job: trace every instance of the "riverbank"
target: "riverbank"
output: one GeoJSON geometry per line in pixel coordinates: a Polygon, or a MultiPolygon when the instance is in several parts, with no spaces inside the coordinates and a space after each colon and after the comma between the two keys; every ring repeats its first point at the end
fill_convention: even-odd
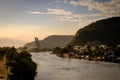
{"type": "Polygon", "coordinates": [[[104,46],[101,47],[101,45],[97,46],[81,45],[83,46],[75,46],[71,47],[70,45],[68,46],[67,46],[63,48],[57,47],[53,49],[52,54],[54,54],[60,57],[65,58],[74,58],[88,60],[99,61],[112,62],[116,63],[120,63],[120,47],[118,46],[119,47],[114,47],[114,48],[109,46],[105,47],[106,46],[102,47],[104,46]]]}

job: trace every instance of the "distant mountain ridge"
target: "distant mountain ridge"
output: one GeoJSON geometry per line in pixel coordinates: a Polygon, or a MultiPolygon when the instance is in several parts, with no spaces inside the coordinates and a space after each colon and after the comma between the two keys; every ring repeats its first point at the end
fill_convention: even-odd
{"type": "MultiPolygon", "coordinates": [[[[72,39],[74,36],[72,35],[52,35],[47,37],[43,40],[39,41],[41,48],[45,48],[52,49],[55,47],[63,47],[67,45],[72,39]]],[[[28,43],[23,46],[28,48],[26,49],[30,49],[29,50],[36,47],[35,41],[28,43]]]]}
{"type": "Polygon", "coordinates": [[[78,31],[75,36],[70,43],[72,45],[88,44],[90,43],[101,44],[106,44],[113,45],[120,44],[120,17],[111,17],[113,18],[109,18],[101,20],[95,22],[90,24],[91,25],[86,26],[83,28],[79,30],[78,31]]]}

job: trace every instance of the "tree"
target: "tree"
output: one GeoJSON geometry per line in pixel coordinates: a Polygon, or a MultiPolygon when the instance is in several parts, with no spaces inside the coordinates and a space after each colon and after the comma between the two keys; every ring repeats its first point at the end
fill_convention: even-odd
{"type": "Polygon", "coordinates": [[[57,54],[61,53],[61,49],[62,50],[60,47],[55,47],[52,51],[52,53],[57,54]]]}
{"type": "Polygon", "coordinates": [[[8,76],[9,80],[34,80],[35,74],[36,76],[36,72],[37,64],[36,63],[32,61],[31,56],[28,52],[24,51],[19,53],[17,51],[14,47],[10,48],[11,47],[7,47],[3,48],[0,48],[0,57],[3,58],[1,57],[6,56],[6,61],[7,59],[6,63],[7,69],[9,68],[10,69],[8,73],[8,76]]]}

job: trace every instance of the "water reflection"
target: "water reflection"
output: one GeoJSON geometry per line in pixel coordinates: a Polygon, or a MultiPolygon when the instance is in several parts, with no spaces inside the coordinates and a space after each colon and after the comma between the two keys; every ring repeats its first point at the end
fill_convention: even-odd
{"type": "Polygon", "coordinates": [[[92,61],[88,61],[76,59],[68,59],[57,57],[54,55],[50,55],[49,52],[43,52],[41,53],[31,53],[32,55],[33,60],[36,62],[37,62],[38,66],[37,71],[38,73],[36,77],[36,80],[119,80],[120,78],[120,65],[118,64],[112,63],[100,62],[92,61]]]}

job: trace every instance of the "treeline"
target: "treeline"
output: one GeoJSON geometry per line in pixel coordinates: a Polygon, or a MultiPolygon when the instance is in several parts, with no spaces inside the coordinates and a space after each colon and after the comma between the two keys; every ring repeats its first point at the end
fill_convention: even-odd
{"type": "Polygon", "coordinates": [[[36,76],[36,71],[37,65],[36,63],[32,61],[31,56],[28,52],[24,51],[20,52],[16,52],[18,51],[13,47],[12,48],[8,47],[3,47],[5,48],[0,48],[0,60],[2,60],[5,56],[6,60],[6,68],[8,72],[7,74],[8,76],[8,80],[34,80],[35,74],[36,76]]]}
{"type": "Polygon", "coordinates": [[[60,57],[64,57],[65,54],[68,54],[72,52],[76,52],[73,48],[72,46],[68,45],[67,46],[63,48],[59,47],[56,47],[52,50],[52,54],[55,54],[60,57]]]}

